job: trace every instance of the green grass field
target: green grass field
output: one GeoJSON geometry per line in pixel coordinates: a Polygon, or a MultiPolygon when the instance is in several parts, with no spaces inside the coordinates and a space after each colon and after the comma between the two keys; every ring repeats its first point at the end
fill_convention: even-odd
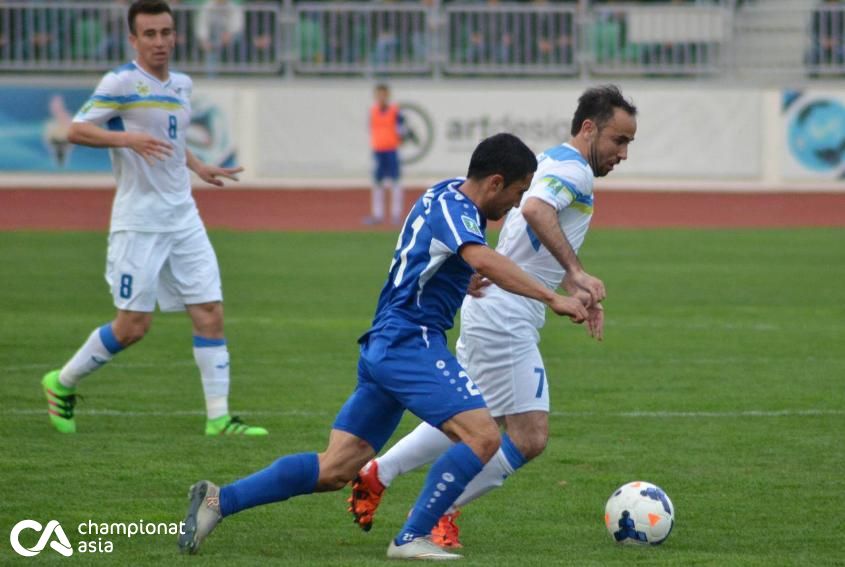
{"type": "MultiPolygon", "coordinates": [[[[593,231],[582,254],[587,268],[605,280],[609,293],[605,343],[593,343],[582,329],[560,319],[547,322],[542,345],[552,390],[551,440],[545,454],[519,472],[504,487],[467,507],[461,520],[466,565],[833,565],[845,560],[845,229],[778,231],[593,231]],[[638,478],[662,485],[677,506],[676,527],[668,543],[656,548],[621,548],[611,543],[602,521],[605,500],[618,485],[638,478]]],[[[201,383],[191,355],[190,325],[183,315],[157,315],[150,336],[82,383],[77,436],[61,436],[50,428],[38,382],[43,373],[64,363],[95,326],[110,320],[114,312],[102,275],[106,244],[104,233],[0,233],[0,369],[0,563],[25,563],[9,548],[9,531],[20,519],[59,520],[77,552],[67,560],[47,547],[31,564],[154,565],[378,565],[414,499],[424,473],[413,473],[393,483],[371,533],[360,532],[346,512],[347,491],[301,498],[245,512],[224,522],[195,557],[179,557],[174,536],[112,536],[111,554],[80,553],[80,522],[177,522],[185,513],[187,486],[202,477],[225,483],[263,467],[282,454],[323,449],[335,413],[355,385],[356,337],[367,328],[395,241],[395,234],[212,233],[223,272],[233,376],[231,406],[250,421],[270,428],[271,436],[261,439],[205,438],[201,383]]],[[[416,418],[407,416],[397,435],[415,426],[416,418]]],[[[32,547],[38,535],[28,530],[21,542],[32,547]]]]}

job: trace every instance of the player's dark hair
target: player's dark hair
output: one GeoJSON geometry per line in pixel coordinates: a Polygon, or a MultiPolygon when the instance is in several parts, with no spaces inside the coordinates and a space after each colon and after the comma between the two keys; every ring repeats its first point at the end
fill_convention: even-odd
{"type": "Polygon", "coordinates": [[[389,92],[389,86],[385,83],[377,83],[375,87],[374,91],[380,91],[380,90],[389,92]]]}
{"type": "Polygon", "coordinates": [[[168,3],[164,0],[135,0],[129,7],[127,19],[131,35],[136,35],[136,30],[135,21],[136,17],[139,13],[155,15],[163,13],[167,13],[173,16],[172,11],[168,3]]]}
{"type": "Polygon", "coordinates": [[[536,157],[529,147],[516,136],[506,133],[499,133],[485,139],[477,146],[472,155],[467,174],[468,178],[479,180],[495,174],[503,175],[505,187],[537,170],[536,157]]]}
{"type": "Polygon", "coordinates": [[[588,89],[580,96],[571,126],[571,135],[576,136],[581,129],[584,121],[588,119],[592,120],[600,130],[613,116],[617,107],[634,117],[638,110],[630,101],[625,99],[618,87],[614,85],[604,85],[588,89]]]}

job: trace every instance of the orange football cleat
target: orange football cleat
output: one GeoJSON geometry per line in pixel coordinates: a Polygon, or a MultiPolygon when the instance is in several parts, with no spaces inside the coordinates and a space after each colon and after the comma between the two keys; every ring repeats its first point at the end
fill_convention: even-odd
{"type": "Polygon", "coordinates": [[[454,521],[460,516],[461,512],[457,510],[453,513],[448,513],[443,515],[432,530],[431,535],[432,542],[442,548],[446,548],[455,549],[463,547],[459,540],[459,528],[454,521]]]}
{"type": "Polygon", "coordinates": [[[359,472],[352,484],[352,494],[347,500],[350,504],[348,511],[352,513],[355,522],[365,531],[370,531],[374,520],[374,516],[380,503],[385,487],[378,478],[378,465],[375,460],[371,460],[359,472]]]}

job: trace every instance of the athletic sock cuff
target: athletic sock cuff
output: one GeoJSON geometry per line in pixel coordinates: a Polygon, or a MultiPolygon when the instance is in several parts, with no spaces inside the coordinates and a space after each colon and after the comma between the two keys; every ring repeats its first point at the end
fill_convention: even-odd
{"type": "Polygon", "coordinates": [[[503,433],[502,436],[501,447],[502,451],[510,466],[515,470],[521,467],[526,463],[526,459],[513,442],[507,433],[503,433]]]}
{"type": "Polygon", "coordinates": [[[99,337],[104,346],[112,354],[116,354],[125,348],[119,342],[114,334],[111,323],[103,324],[99,329],[99,337]]]}
{"type": "Polygon", "coordinates": [[[217,347],[226,345],[226,338],[208,338],[196,335],[193,335],[193,347],[198,348],[217,347]]]}

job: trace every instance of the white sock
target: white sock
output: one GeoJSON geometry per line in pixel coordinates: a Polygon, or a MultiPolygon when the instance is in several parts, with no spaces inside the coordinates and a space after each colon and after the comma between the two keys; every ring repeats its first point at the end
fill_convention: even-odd
{"type": "Polygon", "coordinates": [[[371,193],[371,212],[373,217],[377,219],[384,219],[384,211],[385,189],[380,183],[375,183],[372,188],[371,193]]]}
{"type": "Polygon", "coordinates": [[[453,513],[456,508],[462,507],[492,490],[502,485],[507,477],[513,474],[514,470],[510,465],[501,447],[493,457],[465,488],[463,492],[457,499],[448,512],[453,513]]]}
{"type": "Polygon", "coordinates": [[[97,370],[111,360],[113,356],[123,348],[116,340],[111,329],[111,322],[94,330],[83,345],[63,367],[60,372],[59,381],[62,385],[68,388],[75,388],[82,378],[97,370]]]}
{"type": "Polygon", "coordinates": [[[442,431],[424,422],[397,442],[388,452],[376,459],[378,466],[378,477],[383,486],[389,486],[394,478],[436,460],[440,455],[454,444],[442,431]]]}
{"type": "Polygon", "coordinates": [[[206,339],[195,336],[193,353],[196,363],[200,370],[207,411],[208,420],[219,418],[228,414],[228,398],[230,378],[229,359],[229,353],[224,339],[206,339]]]}
{"type": "Polygon", "coordinates": [[[394,224],[398,224],[402,221],[402,217],[404,206],[404,194],[403,189],[397,179],[391,182],[391,193],[392,197],[391,202],[391,220],[394,224]]]}

